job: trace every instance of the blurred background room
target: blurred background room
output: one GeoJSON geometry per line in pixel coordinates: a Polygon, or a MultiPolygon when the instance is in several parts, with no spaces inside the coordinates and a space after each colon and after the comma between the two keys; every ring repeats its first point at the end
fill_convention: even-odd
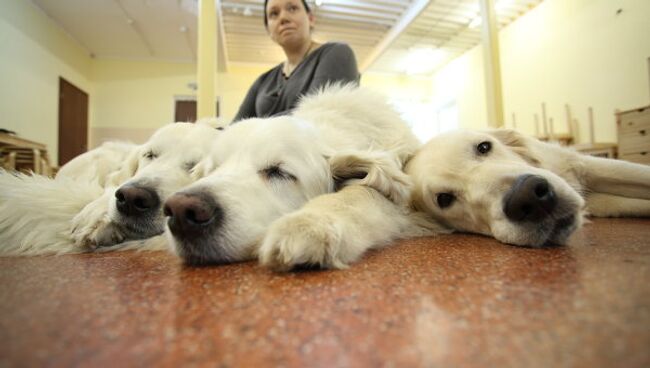
{"type": "MultiPolygon", "coordinates": [[[[363,86],[380,91],[388,97],[423,141],[439,132],[457,128],[509,127],[546,139],[555,139],[585,150],[602,148],[601,155],[615,155],[620,137],[615,113],[639,109],[650,104],[650,0],[490,0],[495,17],[490,25],[482,21],[482,10],[479,0],[308,0],[317,20],[313,38],[319,42],[344,41],[355,51],[363,86]]],[[[78,154],[107,140],[144,141],[154,130],[167,122],[196,119],[199,0],[3,0],[0,4],[0,125],[10,136],[37,143],[42,165],[60,166],[78,154]]],[[[232,120],[254,78],[283,60],[282,50],[271,41],[262,24],[263,0],[217,0],[216,5],[216,115],[232,120]]],[[[4,149],[3,160],[9,160],[9,149],[4,149]]]]}

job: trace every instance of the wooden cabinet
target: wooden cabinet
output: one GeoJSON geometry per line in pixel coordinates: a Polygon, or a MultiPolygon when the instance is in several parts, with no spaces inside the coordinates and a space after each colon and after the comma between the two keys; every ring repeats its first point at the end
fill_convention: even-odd
{"type": "Polygon", "coordinates": [[[645,107],[617,113],[618,143],[618,158],[620,159],[639,163],[650,164],[650,105],[645,107]]]}

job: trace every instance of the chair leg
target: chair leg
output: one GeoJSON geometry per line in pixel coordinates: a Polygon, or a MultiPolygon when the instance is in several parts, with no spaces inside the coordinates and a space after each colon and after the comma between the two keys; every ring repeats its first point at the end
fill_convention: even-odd
{"type": "Polygon", "coordinates": [[[34,165],[33,169],[35,174],[42,174],[41,163],[41,154],[40,150],[36,149],[33,149],[33,156],[34,154],[33,161],[33,165],[34,165]]]}
{"type": "Polygon", "coordinates": [[[50,167],[46,159],[45,158],[41,158],[41,165],[40,163],[41,171],[41,175],[48,176],[46,177],[50,177],[52,176],[52,172],[50,167]]]}
{"type": "Polygon", "coordinates": [[[15,152],[10,152],[8,156],[7,163],[10,170],[16,170],[16,163],[17,153],[15,152]]]}
{"type": "Polygon", "coordinates": [[[16,169],[16,152],[7,152],[0,162],[2,167],[6,170],[11,171],[15,171],[16,169]]]}

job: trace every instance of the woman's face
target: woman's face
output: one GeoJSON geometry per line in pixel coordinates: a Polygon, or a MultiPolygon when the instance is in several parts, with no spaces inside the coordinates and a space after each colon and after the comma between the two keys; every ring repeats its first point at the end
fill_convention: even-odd
{"type": "Polygon", "coordinates": [[[314,18],[312,14],[307,12],[303,5],[301,0],[270,0],[267,5],[266,12],[268,23],[267,29],[273,41],[284,47],[287,46],[298,46],[303,43],[311,41],[310,29],[314,23],[314,18]]]}

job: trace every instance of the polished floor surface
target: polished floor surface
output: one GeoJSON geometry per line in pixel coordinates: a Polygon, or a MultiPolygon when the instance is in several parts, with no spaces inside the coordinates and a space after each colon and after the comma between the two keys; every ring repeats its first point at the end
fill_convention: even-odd
{"type": "Polygon", "coordinates": [[[650,367],[650,220],[623,219],[597,219],[574,236],[569,246],[550,249],[527,249],[504,245],[485,237],[458,234],[404,241],[370,254],[349,269],[341,271],[306,271],[283,274],[272,273],[252,262],[217,267],[187,268],[165,252],[132,252],[50,257],[0,258],[0,366],[168,367],[187,366],[296,366],[345,367],[349,366],[438,367],[466,366],[565,367],[650,367]]]}

